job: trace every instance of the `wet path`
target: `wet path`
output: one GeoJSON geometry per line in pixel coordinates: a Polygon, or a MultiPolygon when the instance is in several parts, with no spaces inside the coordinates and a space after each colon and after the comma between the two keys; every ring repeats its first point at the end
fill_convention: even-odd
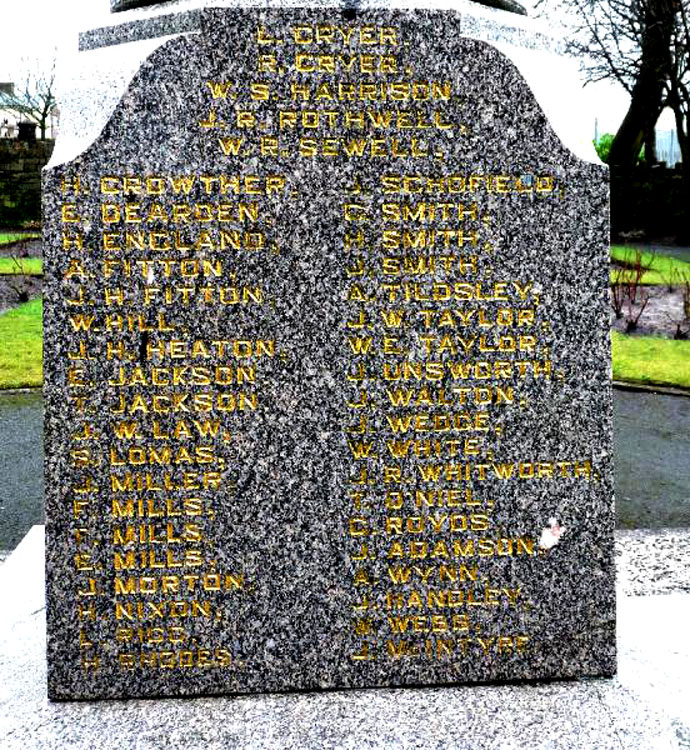
{"type": "Polygon", "coordinates": [[[616,474],[617,523],[620,528],[638,528],[690,527],[690,397],[682,397],[614,390],[615,425],[614,434],[616,474]]]}
{"type": "MultiPolygon", "coordinates": [[[[619,528],[635,528],[690,527],[690,398],[614,390],[617,521],[619,528]]],[[[32,525],[43,522],[42,429],[42,398],[40,392],[0,394],[0,467],[2,474],[0,485],[0,551],[13,549],[32,525]]]]}
{"type": "Polygon", "coordinates": [[[0,504],[0,551],[14,549],[32,525],[43,522],[43,402],[40,390],[24,393],[0,394],[0,504]]]}

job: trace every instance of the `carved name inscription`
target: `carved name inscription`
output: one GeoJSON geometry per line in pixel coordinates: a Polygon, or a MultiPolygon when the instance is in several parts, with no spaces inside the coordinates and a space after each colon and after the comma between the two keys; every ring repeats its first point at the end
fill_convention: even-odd
{"type": "Polygon", "coordinates": [[[406,684],[605,674],[613,669],[609,415],[606,321],[603,293],[606,191],[598,168],[580,163],[560,146],[515,68],[487,45],[458,37],[423,51],[434,23],[453,23],[447,14],[384,13],[352,21],[312,14],[207,11],[205,32],[169,42],[152,56],[156,65],[137,77],[98,143],[78,159],[48,173],[46,359],[50,696],[95,697],[406,684]],[[513,99],[485,74],[508,80],[513,99]]]}

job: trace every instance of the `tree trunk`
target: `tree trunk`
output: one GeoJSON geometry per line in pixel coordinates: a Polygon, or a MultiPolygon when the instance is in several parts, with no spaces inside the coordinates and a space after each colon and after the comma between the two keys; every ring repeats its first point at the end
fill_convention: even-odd
{"type": "MultiPolygon", "coordinates": [[[[674,113],[678,141],[681,154],[682,166],[682,175],[684,199],[684,206],[690,207],[690,127],[689,118],[678,93],[677,87],[674,85],[671,92],[670,103],[674,113]]],[[[687,245],[690,241],[690,224],[687,220],[682,222],[676,240],[680,244],[687,245]]],[[[690,208],[686,210],[690,213],[690,208]]]]}
{"type": "Polygon", "coordinates": [[[687,117],[676,93],[671,100],[670,105],[674,113],[677,137],[681,154],[682,168],[684,174],[690,174],[690,130],[687,117]]]}
{"type": "Polygon", "coordinates": [[[653,126],[645,133],[644,146],[644,162],[646,166],[653,166],[658,163],[656,155],[656,136],[655,127],[653,126]]]}
{"type": "Polygon", "coordinates": [[[609,164],[620,166],[635,166],[643,144],[653,130],[663,107],[663,97],[664,85],[671,68],[672,60],[670,51],[677,0],[648,0],[645,12],[645,27],[643,35],[641,50],[640,71],[632,91],[629,109],[613,141],[609,157],[609,164]]]}

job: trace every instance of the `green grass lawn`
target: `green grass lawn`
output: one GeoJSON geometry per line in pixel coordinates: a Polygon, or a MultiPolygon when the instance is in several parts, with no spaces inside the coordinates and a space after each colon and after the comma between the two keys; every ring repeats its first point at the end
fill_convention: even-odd
{"type": "Polygon", "coordinates": [[[42,385],[42,299],[35,299],[19,307],[0,314],[0,375],[0,389],[38,386],[42,385]]]}
{"type": "MultiPolygon", "coordinates": [[[[658,255],[648,252],[643,252],[623,246],[611,246],[610,253],[611,259],[627,265],[635,265],[639,253],[641,266],[646,269],[640,283],[647,285],[665,285],[672,284],[676,286],[686,281],[690,283],[690,263],[684,262],[668,256],[658,255]]],[[[625,282],[634,277],[634,271],[625,271],[617,281],[625,282]]],[[[616,281],[616,270],[611,270],[610,279],[612,283],[616,281]]]]}
{"type": "Polygon", "coordinates": [[[650,384],[675,386],[690,389],[690,341],[678,341],[653,337],[630,337],[613,330],[612,335],[613,376],[615,380],[650,384]]]}
{"type": "Polygon", "coordinates": [[[12,232],[0,231],[0,245],[9,244],[24,239],[32,239],[39,238],[40,234],[33,232],[12,232]]]}
{"type": "Polygon", "coordinates": [[[19,258],[16,263],[12,257],[0,257],[0,275],[7,274],[14,274],[41,275],[43,272],[42,259],[38,258],[19,258]]]}

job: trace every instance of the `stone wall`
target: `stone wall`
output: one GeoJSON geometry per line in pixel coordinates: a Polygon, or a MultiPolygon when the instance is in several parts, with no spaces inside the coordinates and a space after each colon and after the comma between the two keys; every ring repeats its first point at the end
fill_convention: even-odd
{"type": "Polygon", "coordinates": [[[39,221],[41,217],[41,169],[48,162],[54,147],[54,140],[29,142],[2,138],[0,142],[0,227],[17,227],[25,221],[39,221]]]}

